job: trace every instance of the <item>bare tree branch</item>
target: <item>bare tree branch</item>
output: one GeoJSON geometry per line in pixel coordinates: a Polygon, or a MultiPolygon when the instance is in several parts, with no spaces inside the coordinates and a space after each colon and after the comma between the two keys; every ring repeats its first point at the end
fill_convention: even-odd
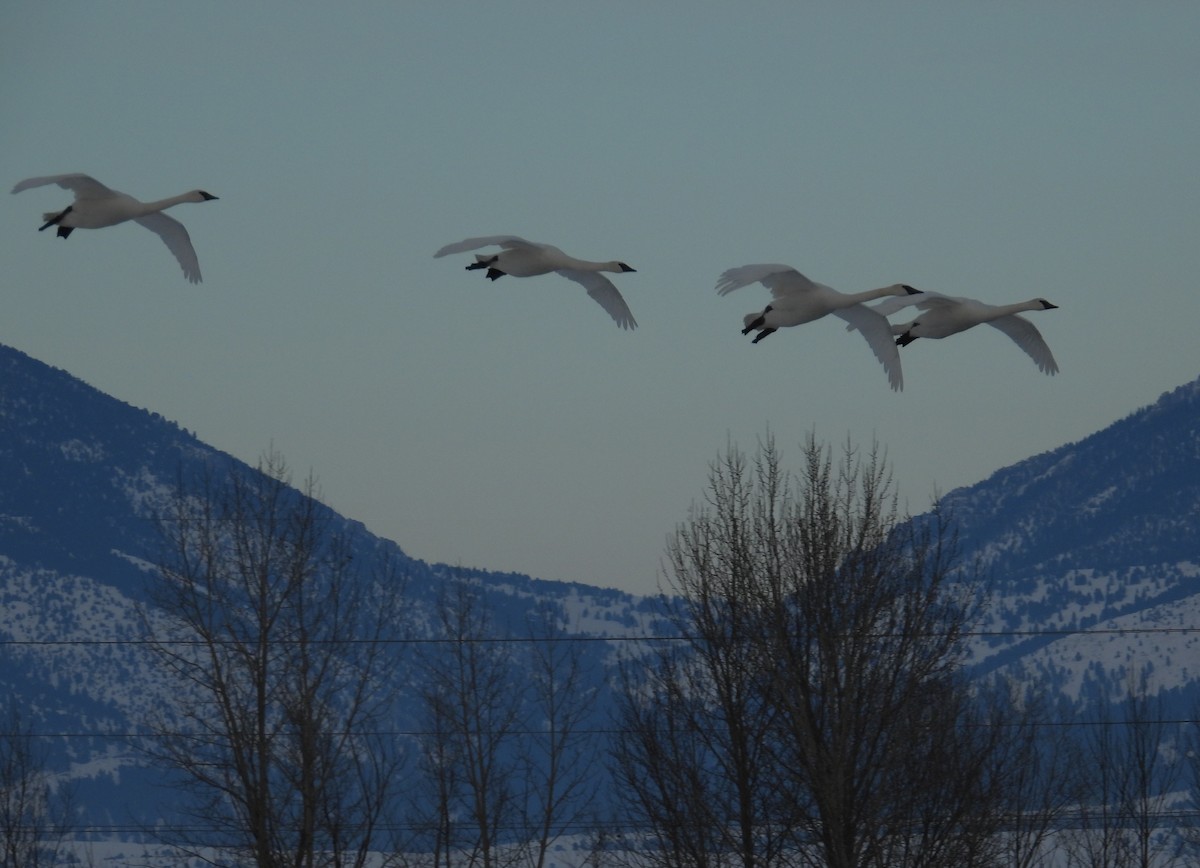
{"type": "Polygon", "coordinates": [[[732,447],[712,465],[704,501],[677,531],[669,547],[669,589],[682,599],[678,627],[684,644],[625,662],[615,761],[631,815],[654,831],[647,860],[665,866],[701,865],[946,866],[995,864],[1003,792],[998,731],[987,727],[962,670],[963,633],[977,612],[978,589],[959,573],[955,538],[947,518],[936,511],[928,522],[912,522],[899,514],[886,461],[876,448],[863,455],[847,443],[838,461],[811,436],[804,445],[799,475],[785,473],[773,440],[767,437],[752,463],[732,447]]]}
{"type": "Polygon", "coordinates": [[[383,560],[359,570],[347,539],[330,528],[328,511],[318,503],[311,477],[300,492],[292,488],[283,458],[271,452],[255,472],[205,479],[194,489],[181,483],[162,524],[168,551],[150,597],[158,611],[144,617],[158,658],[182,689],[181,720],[165,714],[155,727],[153,756],[180,771],[182,785],[196,797],[192,809],[218,832],[214,840],[172,842],[194,854],[204,845],[249,856],[259,866],[363,866],[374,843],[403,757],[394,742],[378,735],[389,727],[379,725],[392,711],[394,676],[385,657],[386,641],[399,630],[402,586],[383,560]]]}

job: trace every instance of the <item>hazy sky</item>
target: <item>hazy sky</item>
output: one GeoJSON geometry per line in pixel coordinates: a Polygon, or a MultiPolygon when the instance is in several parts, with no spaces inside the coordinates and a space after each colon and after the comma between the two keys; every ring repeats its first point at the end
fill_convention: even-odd
{"type": "Polygon", "coordinates": [[[768,427],[788,458],[809,430],[826,441],[884,445],[909,510],[1016,461],[1083,437],[1200,374],[1200,87],[1200,4],[1181,2],[848,3],[436,2],[423,3],[7,3],[0,7],[0,187],[37,175],[79,171],[145,200],[203,187],[220,201],[174,208],[198,251],[205,282],[192,287],[159,239],[136,225],[76,233],[66,242],[36,231],[41,214],[71,201],[57,186],[4,197],[0,220],[5,302],[0,341],[191,429],[207,442],[252,463],[273,444],[301,476],[312,470],[329,504],[422,559],[651,592],[658,584],[665,541],[703,490],[709,462],[731,441],[750,451],[768,427]],[[1047,378],[1002,334],[988,327],[902,350],[906,390],[896,395],[863,341],[832,318],[778,333],[755,347],[739,333],[742,315],[767,303],[761,286],[718,298],[713,285],[726,267],[779,261],[846,292],[896,283],[999,303],[1046,297],[1061,309],[1031,314],[1062,368],[1047,378]],[[469,236],[511,233],[555,244],[584,259],[623,259],[638,272],[613,276],[641,327],[623,332],[575,285],[555,276],[487,282],[464,255],[434,260],[435,249],[469,236]]]}

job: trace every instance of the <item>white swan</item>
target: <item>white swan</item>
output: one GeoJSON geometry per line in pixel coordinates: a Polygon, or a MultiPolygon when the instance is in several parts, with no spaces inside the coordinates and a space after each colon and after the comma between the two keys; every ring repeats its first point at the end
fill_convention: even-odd
{"type": "Polygon", "coordinates": [[[517,277],[533,276],[554,272],[582,285],[591,297],[601,305],[622,329],[634,329],[637,325],[627,304],[615,286],[598,272],[604,271],[620,273],[635,272],[633,268],[619,261],[594,262],[573,258],[555,246],[532,242],[510,234],[472,238],[444,246],[434,254],[435,258],[492,245],[500,246],[504,250],[494,254],[475,254],[476,263],[466,266],[467,270],[487,269],[486,276],[493,281],[506,274],[517,277]]]}
{"type": "Polygon", "coordinates": [[[760,283],[771,290],[774,300],[762,312],[745,315],[743,333],[759,330],[752,343],[758,342],[780,328],[804,324],[832,314],[846,321],[848,330],[855,329],[861,332],[876,357],[883,366],[893,390],[902,391],[903,383],[899,353],[892,339],[890,326],[885,317],[862,303],[891,295],[911,296],[921,292],[908,285],[896,284],[863,292],[846,294],[811,280],[789,266],[780,264],[756,264],[727,270],[720,277],[715,290],[722,296],[749,284],[760,283]]]}
{"type": "Polygon", "coordinates": [[[201,276],[197,257],[185,227],[176,220],[161,213],[165,209],[181,203],[210,201],[219,198],[199,189],[163,200],[143,202],[106,186],[85,174],[73,173],[25,179],[15,185],[11,192],[15,194],[27,189],[52,184],[74,192],[74,202],[61,211],[45,213],[40,231],[56,225],[58,237],[66,239],[75,228],[101,228],[132,220],[157,234],[179,262],[186,278],[193,283],[200,283],[201,276]]]}
{"type": "Polygon", "coordinates": [[[1054,375],[1059,369],[1050,349],[1035,325],[1017,314],[1024,311],[1057,309],[1057,305],[1040,298],[1007,305],[991,305],[970,298],[948,296],[929,291],[914,299],[889,299],[873,307],[875,311],[886,316],[907,306],[915,306],[925,312],[910,322],[892,325],[892,333],[899,336],[896,340],[897,346],[905,346],[918,338],[941,339],[981,324],[990,325],[1007,335],[1032,359],[1039,369],[1048,375],[1054,375]]]}

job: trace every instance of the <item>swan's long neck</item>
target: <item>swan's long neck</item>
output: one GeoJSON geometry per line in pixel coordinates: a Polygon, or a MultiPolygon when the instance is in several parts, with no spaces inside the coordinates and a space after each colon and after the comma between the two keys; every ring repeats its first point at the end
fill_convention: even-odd
{"type": "Polygon", "coordinates": [[[869,302],[887,296],[895,296],[908,294],[906,289],[899,285],[888,286],[856,293],[848,293],[844,295],[849,304],[855,304],[869,302]]]}
{"type": "Polygon", "coordinates": [[[563,255],[564,267],[580,271],[605,271],[619,273],[622,271],[618,262],[614,261],[606,262],[597,262],[578,259],[567,255],[563,255]]]}
{"type": "Polygon", "coordinates": [[[175,205],[187,202],[193,201],[193,194],[189,192],[175,196],[155,201],[139,203],[139,209],[142,214],[148,214],[160,212],[175,205]]]}
{"type": "Polygon", "coordinates": [[[1019,313],[1027,311],[1043,310],[1044,306],[1042,300],[1038,299],[1033,299],[1026,301],[1012,304],[995,306],[994,310],[989,311],[988,320],[995,319],[1005,316],[1019,313]]]}

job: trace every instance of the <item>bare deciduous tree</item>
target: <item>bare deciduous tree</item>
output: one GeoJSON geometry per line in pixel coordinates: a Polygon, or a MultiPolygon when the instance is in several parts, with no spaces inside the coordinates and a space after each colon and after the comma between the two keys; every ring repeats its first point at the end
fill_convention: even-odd
{"type": "Polygon", "coordinates": [[[660,835],[648,857],[669,866],[723,864],[724,854],[733,854],[745,868],[775,864],[782,848],[791,844],[794,793],[787,779],[779,774],[772,746],[779,712],[767,684],[772,663],[763,659],[762,639],[768,613],[763,600],[763,585],[777,580],[783,567],[783,511],[788,501],[787,480],[775,471],[773,448],[768,444],[764,458],[750,471],[742,455],[732,450],[712,466],[706,501],[677,532],[669,545],[669,590],[680,602],[672,611],[677,632],[689,638],[684,648],[666,644],[655,650],[645,668],[637,661],[626,661],[619,719],[623,733],[616,743],[616,764],[625,791],[636,801],[636,810],[660,835]]]}
{"type": "Polygon", "coordinates": [[[1200,856],[1200,701],[1191,707],[1190,719],[1185,725],[1180,741],[1181,756],[1181,774],[1186,776],[1185,785],[1186,798],[1179,806],[1181,818],[1180,827],[1181,851],[1196,861],[1200,856]]]}
{"type": "Polygon", "coordinates": [[[1001,765],[1008,775],[1008,801],[1001,835],[1007,864],[1015,868],[1050,868],[1059,864],[1064,848],[1062,831],[1073,820],[1086,793],[1086,786],[1079,773],[1082,762],[1079,746],[1066,723],[1073,712],[1065,708],[1051,709],[1040,695],[1026,695],[1008,699],[1017,703],[1015,713],[1007,714],[1003,723],[1008,729],[1001,765]]]}
{"type": "Polygon", "coordinates": [[[594,699],[577,645],[565,636],[554,612],[534,612],[527,636],[500,635],[480,593],[466,582],[455,582],[445,589],[437,606],[437,630],[421,659],[424,675],[418,689],[424,706],[421,767],[427,784],[419,796],[435,867],[459,861],[488,868],[521,864],[544,868],[551,845],[587,811],[590,794],[584,787],[596,777],[591,763],[593,734],[583,729],[594,699]]]}
{"type": "Polygon", "coordinates": [[[528,743],[529,795],[525,802],[526,839],[530,845],[530,868],[545,868],[551,845],[589,814],[599,777],[595,734],[585,728],[595,704],[595,686],[590,682],[579,643],[566,635],[555,611],[535,611],[531,617],[529,636],[529,688],[533,727],[528,743]]]}
{"type": "Polygon", "coordinates": [[[784,764],[810,794],[800,821],[817,847],[819,864],[843,868],[865,865],[963,865],[988,863],[982,848],[994,830],[995,804],[989,789],[986,750],[961,666],[963,632],[970,622],[977,589],[960,579],[953,533],[939,512],[921,524],[904,521],[898,512],[887,466],[876,451],[861,459],[848,445],[839,463],[811,439],[805,445],[797,502],[788,516],[788,564],[779,586],[770,589],[774,621],[767,643],[777,660],[774,689],[784,720],[784,764]]]}
{"type": "Polygon", "coordinates": [[[509,644],[496,642],[490,617],[474,590],[462,582],[454,582],[438,600],[436,640],[420,658],[424,674],[417,687],[425,709],[423,769],[427,779],[426,805],[432,809],[435,830],[433,858],[435,866],[449,866],[460,853],[467,864],[493,868],[506,863],[502,831],[515,825],[518,815],[515,787],[522,773],[514,747],[523,725],[521,695],[509,644]]]}
{"type": "Polygon", "coordinates": [[[45,756],[34,746],[36,736],[31,724],[24,720],[16,701],[10,701],[3,712],[3,720],[0,724],[0,868],[33,868],[56,865],[70,826],[71,792],[68,788],[52,786],[45,756]]]}
{"type": "Polygon", "coordinates": [[[978,605],[978,587],[960,577],[953,533],[941,514],[918,524],[899,515],[886,464],[875,451],[863,457],[847,445],[839,462],[810,436],[797,477],[784,472],[772,440],[763,443],[752,466],[733,448],[712,467],[706,499],[677,533],[670,549],[671,587],[682,597],[684,649],[650,656],[646,675],[628,679],[616,756],[637,815],[654,830],[666,864],[805,864],[852,868],[864,865],[993,865],[1004,783],[999,732],[973,697],[962,671],[963,635],[978,605]],[[690,786],[702,796],[693,809],[679,798],[690,786]],[[673,816],[684,805],[689,816],[673,816]]]}
{"type": "Polygon", "coordinates": [[[687,693],[688,676],[682,670],[691,664],[684,650],[664,647],[648,660],[633,659],[623,662],[617,712],[617,733],[611,750],[620,803],[623,807],[622,824],[632,831],[619,837],[619,845],[625,852],[639,854],[634,863],[669,868],[707,868],[724,864],[724,824],[713,790],[725,788],[713,773],[715,761],[707,748],[705,738],[696,723],[696,699],[687,693]]]}
{"type": "Polygon", "coordinates": [[[1068,839],[1069,864],[1087,868],[1166,867],[1177,863],[1176,843],[1163,820],[1182,770],[1181,745],[1170,742],[1161,699],[1149,696],[1145,676],[1128,678],[1123,701],[1112,704],[1110,688],[1101,689],[1095,711],[1087,718],[1088,730],[1084,740],[1083,761],[1078,770],[1087,797],[1081,802],[1079,823],[1068,839]]]}
{"type": "Polygon", "coordinates": [[[197,798],[194,813],[213,834],[202,839],[171,842],[188,849],[210,844],[262,866],[362,866],[379,837],[380,826],[402,757],[388,735],[395,673],[390,671],[389,644],[400,624],[401,586],[384,561],[359,565],[354,559],[346,538],[331,528],[328,511],[317,502],[311,479],[297,492],[281,457],[270,452],[254,473],[232,470],[228,478],[206,479],[195,491],[181,484],[162,523],[169,551],[150,596],[157,612],[145,616],[156,655],[180,685],[181,705],[156,722],[153,752],[157,759],[178,769],[183,783],[197,798]]]}

